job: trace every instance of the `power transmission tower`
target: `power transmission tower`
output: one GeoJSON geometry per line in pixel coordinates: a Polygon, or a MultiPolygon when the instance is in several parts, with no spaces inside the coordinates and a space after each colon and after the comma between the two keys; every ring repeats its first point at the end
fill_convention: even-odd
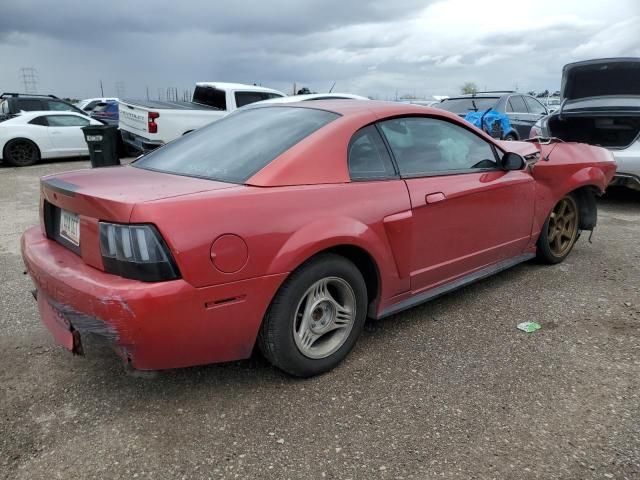
{"type": "Polygon", "coordinates": [[[20,73],[24,87],[24,93],[35,94],[37,93],[38,74],[36,69],[32,67],[24,67],[20,69],[20,73]]]}
{"type": "Polygon", "coordinates": [[[125,83],[122,81],[118,81],[115,83],[116,95],[117,97],[121,99],[124,97],[125,91],[125,83]]]}

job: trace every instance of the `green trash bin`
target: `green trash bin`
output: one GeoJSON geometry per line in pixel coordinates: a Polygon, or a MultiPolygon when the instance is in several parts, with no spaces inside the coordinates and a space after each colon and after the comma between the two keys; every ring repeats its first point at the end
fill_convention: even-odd
{"type": "Polygon", "coordinates": [[[120,165],[120,160],[118,154],[118,140],[119,132],[117,126],[113,125],[90,125],[82,128],[89,151],[91,164],[93,168],[120,165]]]}

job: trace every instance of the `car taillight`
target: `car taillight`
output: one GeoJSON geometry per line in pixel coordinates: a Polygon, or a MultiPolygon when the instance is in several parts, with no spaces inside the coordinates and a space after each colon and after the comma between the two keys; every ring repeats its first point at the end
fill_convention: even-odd
{"type": "Polygon", "coordinates": [[[155,119],[156,119],[160,116],[158,112],[148,112],[148,133],[157,133],[158,129],[158,125],[155,123],[155,119]]]}
{"type": "Polygon", "coordinates": [[[105,271],[122,277],[149,282],[165,281],[180,278],[180,274],[173,258],[166,244],[157,230],[153,225],[144,224],[136,225],[125,225],[100,222],[100,247],[105,271]]]}
{"type": "Polygon", "coordinates": [[[543,136],[542,135],[542,131],[541,127],[536,124],[532,126],[532,127],[529,134],[529,138],[534,138],[543,136]]]}
{"type": "Polygon", "coordinates": [[[549,136],[548,132],[547,123],[547,117],[543,117],[538,120],[532,127],[529,134],[529,138],[544,137],[549,136]]]}

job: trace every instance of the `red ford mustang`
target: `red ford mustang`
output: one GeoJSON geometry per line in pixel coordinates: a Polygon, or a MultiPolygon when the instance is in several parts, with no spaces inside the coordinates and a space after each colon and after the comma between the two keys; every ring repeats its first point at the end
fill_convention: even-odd
{"type": "Polygon", "coordinates": [[[146,155],[129,166],[70,172],[41,179],[41,225],[28,230],[22,238],[22,257],[35,284],[41,319],[61,345],[76,353],[82,353],[81,335],[92,333],[106,337],[125,361],[138,369],[162,369],[248,358],[256,343],[271,363],[296,376],[311,376],[331,369],[349,353],[361,332],[366,317],[383,318],[534,257],[549,263],[561,262],[569,253],[582,230],[592,230],[596,223],[595,196],[605,189],[616,169],[611,153],[604,149],[575,143],[548,144],[496,141],[454,115],[441,110],[385,102],[321,101],[257,107],[237,112],[146,155]]]}

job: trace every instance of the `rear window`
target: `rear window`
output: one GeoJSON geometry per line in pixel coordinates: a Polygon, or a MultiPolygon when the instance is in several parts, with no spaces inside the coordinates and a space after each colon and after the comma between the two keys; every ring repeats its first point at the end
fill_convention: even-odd
{"type": "Polygon", "coordinates": [[[203,86],[196,86],[193,96],[193,102],[213,107],[222,110],[226,110],[226,92],[213,87],[203,86]]]}
{"type": "Polygon", "coordinates": [[[118,104],[114,102],[113,103],[109,102],[111,103],[101,103],[97,104],[93,110],[93,112],[116,112],[118,109],[118,104]]]}
{"type": "Polygon", "coordinates": [[[471,111],[483,111],[495,107],[495,106],[499,98],[487,97],[476,97],[474,98],[468,98],[444,100],[441,103],[434,105],[438,108],[457,114],[465,114],[465,115],[471,111]]]}
{"type": "Polygon", "coordinates": [[[243,183],[281,154],[320,128],[339,117],[336,113],[313,109],[289,107],[267,107],[239,111],[180,138],[154,151],[134,162],[135,167],[174,174],[197,177],[236,183],[243,183]]]}

